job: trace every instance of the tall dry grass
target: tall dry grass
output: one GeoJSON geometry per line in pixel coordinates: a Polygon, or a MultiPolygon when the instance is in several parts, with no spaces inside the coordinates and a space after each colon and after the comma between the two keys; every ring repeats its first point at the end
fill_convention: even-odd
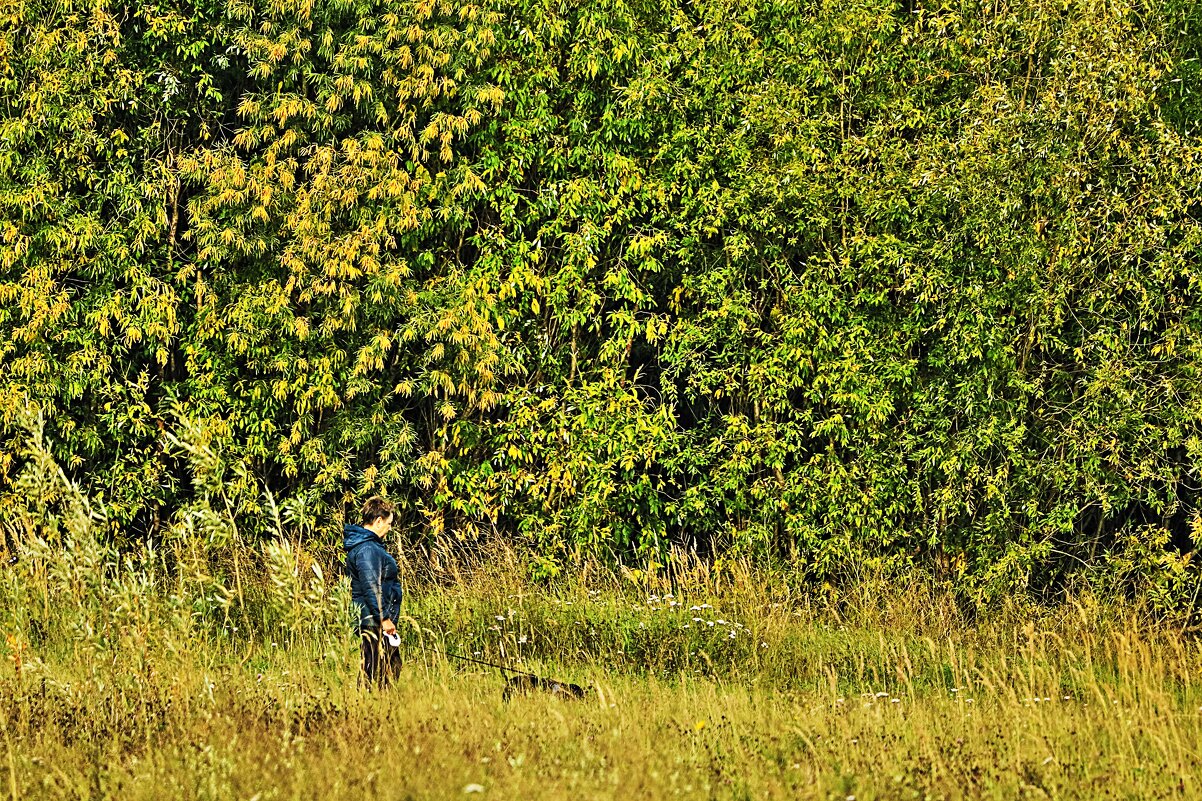
{"type": "Polygon", "coordinates": [[[1199,641],[1140,612],[1138,607],[1081,594],[1051,609],[1014,601],[987,614],[967,613],[952,593],[924,579],[872,578],[842,588],[798,585],[788,573],[730,561],[717,566],[678,555],[669,568],[615,571],[592,563],[551,583],[531,581],[522,554],[501,547],[469,561],[443,559],[438,570],[403,546],[405,668],[391,690],[372,692],[359,685],[346,588],[328,569],[336,546],[290,535],[284,523],[271,543],[249,545],[238,536],[235,517],[213,502],[188,511],[157,545],[123,552],[98,533],[103,516],[51,464],[31,460],[28,497],[44,499],[5,534],[16,561],[0,569],[0,795],[13,799],[320,799],[488,797],[511,798],[1114,798],[1197,797],[1202,734],[1199,641]],[[588,686],[583,703],[536,694],[502,702],[500,673],[447,655],[504,663],[588,686]]]}
{"type": "Polygon", "coordinates": [[[717,573],[703,566],[652,579],[590,569],[551,586],[527,580],[518,554],[504,551],[437,583],[409,574],[404,626],[407,662],[393,689],[374,693],[358,686],[356,646],[336,611],[346,596],[329,591],[324,612],[299,580],[307,554],[256,560],[267,568],[244,576],[244,602],[264,609],[241,611],[224,595],[214,599],[210,574],[154,553],[120,555],[84,538],[29,552],[2,576],[6,666],[0,669],[0,711],[7,795],[17,799],[438,798],[473,794],[509,798],[1148,798],[1197,796],[1202,696],[1196,682],[1202,655],[1196,641],[1084,596],[1055,610],[1008,609],[970,622],[950,597],[922,583],[806,593],[742,564],[717,573]],[[536,695],[501,702],[499,673],[445,657],[446,650],[588,685],[584,703],[536,695]],[[317,616],[305,624],[284,622],[293,614],[317,616]]]}

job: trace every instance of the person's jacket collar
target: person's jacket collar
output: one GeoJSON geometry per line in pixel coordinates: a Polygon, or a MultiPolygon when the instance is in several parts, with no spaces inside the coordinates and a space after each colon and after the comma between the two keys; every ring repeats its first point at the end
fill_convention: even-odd
{"type": "Polygon", "coordinates": [[[383,546],[383,540],[374,532],[358,524],[347,524],[344,528],[344,538],[343,542],[344,550],[348,552],[357,546],[365,542],[374,541],[383,546]]]}

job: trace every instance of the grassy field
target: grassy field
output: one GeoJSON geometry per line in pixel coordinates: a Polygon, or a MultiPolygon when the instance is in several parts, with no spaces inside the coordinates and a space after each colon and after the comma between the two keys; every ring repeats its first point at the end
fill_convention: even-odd
{"type": "Polygon", "coordinates": [[[701,565],[661,578],[587,570],[550,584],[530,583],[513,553],[433,580],[408,572],[405,626],[407,662],[394,688],[373,692],[357,686],[357,650],[338,617],[346,596],[291,547],[267,553],[268,574],[174,554],[169,572],[161,555],[120,555],[85,540],[58,552],[26,557],[0,580],[5,659],[0,671],[0,798],[37,799],[689,798],[947,799],[1201,797],[1202,697],[1197,680],[1202,654],[1197,640],[1084,596],[1049,610],[1016,606],[971,619],[946,595],[919,583],[804,590],[743,565],[717,572],[701,565]],[[500,673],[440,656],[446,650],[588,685],[584,702],[536,694],[502,702],[500,673]]]}

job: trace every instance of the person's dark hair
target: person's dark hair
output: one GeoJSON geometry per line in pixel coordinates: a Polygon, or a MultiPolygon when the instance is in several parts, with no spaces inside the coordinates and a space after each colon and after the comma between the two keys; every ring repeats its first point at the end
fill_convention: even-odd
{"type": "Polygon", "coordinates": [[[395,508],[392,503],[380,496],[373,496],[364,503],[362,511],[362,525],[367,526],[372,524],[378,519],[384,519],[395,513],[395,508]]]}

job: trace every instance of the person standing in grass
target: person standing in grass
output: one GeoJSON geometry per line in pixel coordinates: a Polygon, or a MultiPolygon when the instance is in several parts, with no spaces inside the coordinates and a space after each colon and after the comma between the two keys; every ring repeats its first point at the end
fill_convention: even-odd
{"type": "Polygon", "coordinates": [[[346,554],[346,570],[351,580],[352,599],[359,613],[358,632],[360,636],[363,674],[370,685],[387,686],[400,666],[398,648],[389,644],[385,636],[397,634],[395,622],[399,615],[402,596],[397,561],[385,550],[384,539],[391,529],[395,510],[390,502],[380,496],[372,496],[363,505],[361,525],[350,523],[345,526],[343,543],[346,554]]]}

